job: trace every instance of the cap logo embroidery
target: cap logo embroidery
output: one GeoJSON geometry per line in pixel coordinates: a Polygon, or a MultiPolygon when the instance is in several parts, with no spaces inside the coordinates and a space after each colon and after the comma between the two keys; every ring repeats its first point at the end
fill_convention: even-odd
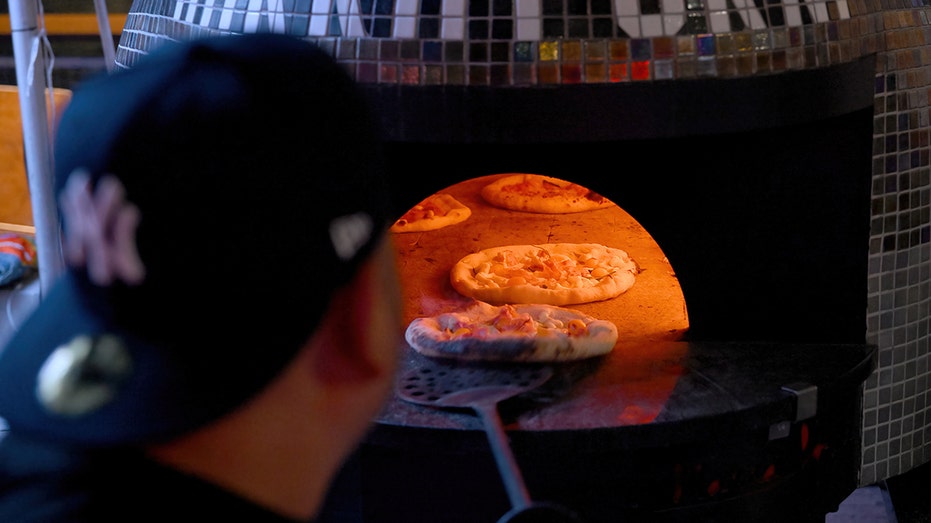
{"type": "Polygon", "coordinates": [[[92,193],[89,174],[81,170],[76,170],[70,176],[59,199],[66,228],[63,249],[66,262],[75,267],[86,267],[90,281],[105,287],[117,279],[129,284],[140,284],[144,278],[145,269],[136,246],[136,231],[140,218],[140,212],[137,206],[125,200],[125,189],[120,180],[109,174],[100,177],[92,193]]]}
{"type": "Polygon", "coordinates": [[[118,386],[131,372],[131,359],[127,350],[120,338],[112,335],[105,335],[94,338],[86,335],[78,335],[67,343],[60,346],[45,360],[37,375],[36,395],[41,405],[54,414],[74,417],[90,413],[109,403],[116,395],[118,386]]]}
{"type": "Polygon", "coordinates": [[[361,247],[365,245],[370,238],[373,230],[372,217],[362,211],[354,214],[338,217],[331,221],[329,230],[332,244],[338,256],[344,261],[352,259],[361,247]]]}

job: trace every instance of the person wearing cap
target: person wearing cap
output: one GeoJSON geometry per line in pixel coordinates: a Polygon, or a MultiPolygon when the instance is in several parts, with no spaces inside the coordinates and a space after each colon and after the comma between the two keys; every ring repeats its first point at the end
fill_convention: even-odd
{"type": "Polygon", "coordinates": [[[385,232],[393,214],[380,149],[377,121],[351,77],[326,53],[308,42],[280,35],[254,34],[203,38],[161,46],[131,68],[95,77],[78,86],[61,120],[55,142],[55,183],[62,219],[62,249],[68,267],[0,353],[0,416],[8,428],[0,437],[0,518],[1,522],[216,521],[308,521],[319,515],[330,485],[371,424],[392,386],[402,332],[393,247],[385,232]]]}

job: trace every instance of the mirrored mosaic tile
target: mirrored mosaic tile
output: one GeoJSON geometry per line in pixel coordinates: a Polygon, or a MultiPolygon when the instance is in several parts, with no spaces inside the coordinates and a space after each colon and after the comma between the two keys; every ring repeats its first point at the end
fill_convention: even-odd
{"type": "MultiPolygon", "coordinates": [[[[629,42],[634,62],[673,61],[670,65],[640,64],[633,79],[674,79],[680,70],[691,76],[696,74],[694,65],[678,66],[696,52],[702,55],[766,52],[773,49],[794,48],[818,42],[831,42],[834,46],[815,51],[803,61],[798,50],[775,57],[769,54],[751,60],[741,59],[736,68],[724,66],[723,74],[762,74],[853,59],[862,54],[856,39],[881,30],[881,21],[854,17],[851,12],[869,14],[864,6],[851,10],[847,1],[815,1],[796,4],[768,4],[765,9],[722,5],[718,2],[671,2],[590,0],[579,2],[544,0],[360,0],[357,12],[334,0],[306,0],[302,2],[241,2],[234,0],[180,0],[172,2],[154,0],[146,4],[150,11],[169,12],[175,23],[172,27],[151,27],[165,20],[132,13],[127,19],[126,43],[133,34],[167,34],[173,38],[189,36],[193,29],[215,34],[251,31],[280,31],[317,40],[326,38],[359,39],[391,46],[402,42],[398,55],[382,49],[378,60],[449,60],[440,50],[439,42],[465,41],[469,43],[524,42],[507,61],[576,60],[574,56],[555,56],[551,46],[559,40],[576,40],[588,47],[609,47],[617,38],[629,42]]],[[[527,74],[515,78],[513,69],[506,75],[493,74],[495,85],[526,85],[527,74]]],[[[473,64],[488,60],[483,53],[471,53],[465,60],[473,64]]],[[[419,82],[434,84],[437,75],[418,75],[419,82]]],[[[582,69],[599,56],[584,54],[582,69]]],[[[562,82],[575,83],[579,78],[573,74],[562,76],[562,82]]],[[[355,59],[370,59],[375,50],[369,49],[355,59]]],[[[898,24],[915,25],[915,18],[897,20],[898,24]]],[[[551,78],[546,74],[535,76],[547,84],[551,78]]],[[[609,83],[619,76],[607,74],[603,81],[609,83]]],[[[415,75],[407,74],[404,78],[411,82],[415,75]]]]}

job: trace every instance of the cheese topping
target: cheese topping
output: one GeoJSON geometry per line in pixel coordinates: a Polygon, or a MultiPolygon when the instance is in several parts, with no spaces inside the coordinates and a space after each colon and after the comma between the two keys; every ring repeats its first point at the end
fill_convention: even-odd
{"type": "Polygon", "coordinates": [[[425,201],[413,207],[399,219],[396,221],[400,225],[405,225],[408,223],[420,220],[432,218],[436,216],[446,216],[448,209],[441,208],[432,201],[425,201]]]}
{"type": "Polygon", "coordinates": [[[566,321],[550,316],[548,309],[536,311],[536,317],[529,312],[518,312],[513,305],[507,304],[492,310],[487,308],[482,311],[485,315],[475,315],[476,308],[471,309],[472,315],[465,312],[455,312],[442,314],[436,319],[445,339],[455,339],[464,337],[489,338],[505,334],[512,334],[520,336],[549,335],[560,333],[570,336],[585,336],[588,331],[586,323],[582,320],[577,318],[566,321]]]}
{"type": "Polygon", "coordinates": [[[471,210],[463,204],[447,193],[437,193],[425,199],[406,212],[392,225],[391,230],[395,232],[419,232],[437,229],[448,225],[452,225],[463,221],[471,215],[471,210]]]}
{"type": "Polygon", "coordinates": [[[555,178],[536,175],[525,175],[516,182],[500,185],[500,190],[506,193],[511,193],[525,197],[536,196],[542,198],[560,198],[564,197],[575,198],[583,198],[600,205],[606,203],[607,199],[598,193],[573,183],[555,178]]]}
{"type": "Polygon", "coordinates": [[[630,269],[631,261],[616,255],[609,255],[605,249],[581,250],[572,254],[557,253],[541,248],[519,255],[512,250],[503,250],[473,269],[473,276],[479,283],[499,287],[510,287],[518,285],[530,285],[545,289],[571,289],[597,286],[602,279],[620,269],[630,269]]]}

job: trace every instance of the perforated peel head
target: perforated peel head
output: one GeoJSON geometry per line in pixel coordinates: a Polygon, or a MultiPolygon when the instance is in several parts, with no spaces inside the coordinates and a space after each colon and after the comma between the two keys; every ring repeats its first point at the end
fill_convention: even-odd
{"type": "Polygon", "coordinates": [[[399,378],[397,392],[402,399],[415,403],[440,407],[469,407],[480,401],[497,402],[537,388],[547,381],[553,374],[552,368],[548,367],[505,366],[501,367],[491,367],[430,365],[410,369],[399,378]]]}

